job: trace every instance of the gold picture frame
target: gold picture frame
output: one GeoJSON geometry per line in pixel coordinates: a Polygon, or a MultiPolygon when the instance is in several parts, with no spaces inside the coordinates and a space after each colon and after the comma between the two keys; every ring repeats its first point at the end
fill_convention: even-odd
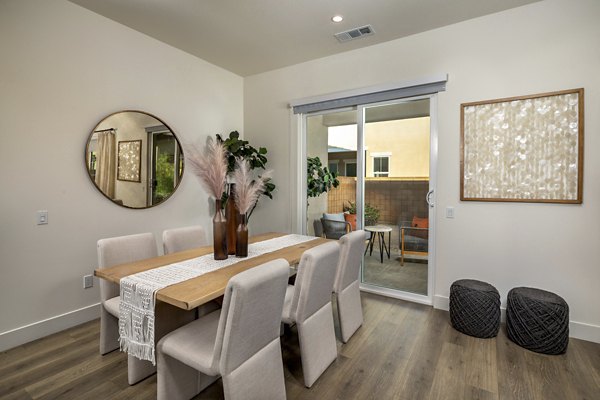
{"type": "Polygon", "coordinates": [[[581,204],[583,197],[584,109],[584,88],[461,104],[460,183],[460,201],[519,202],[564,203],[581,204]]]}
{"type": "Polygon", "coordinates": [[[133,182],[141,182],[141,150],[142,140],[131,140],[127,141],[118,141],[118,155],[117,176],[117,180],[133,182]]]}

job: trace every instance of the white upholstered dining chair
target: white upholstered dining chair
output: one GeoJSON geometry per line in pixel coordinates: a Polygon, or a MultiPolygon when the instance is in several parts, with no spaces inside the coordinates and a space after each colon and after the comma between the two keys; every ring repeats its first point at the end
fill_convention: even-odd
{"type": "MultiPolygon", "coordinates": [[[[208,245],[204,228],[198,225],[179,228],[174,228],[163,231],[163,246],[164,254],[168,254],[183,251],[208,245]]],[[[220,303],[214,300],[213,300],[196,308],[196,316],[200,317],[216,310],[220,308],[220,303]]]]}
{"type": "Polygon", "coordinates": [[[297,324],[304,383],[306,387],[310,387],[337,357],[337,348],[333,321],[331,295],[339,257],[339,245],[335,242],[329,242],[307,250],[303,254],[300,261],[294,286],[288,286],[282,317],[282,321],[286,324],[297,324]]]}
{"type": "Polygon", "coordinates": [[[231,278],[226,287],[222,309],[211,313],[166,335],[158,344],[158,364],[157,395],[159,400],[190,399],[221,376],[223,380],[224,398],[234,400],[270,399],[277,400],[286,398],[281,349],[279,336],[281,316],[289,272],[289,263],[281,258],[240,273],[231,278]]]}
{"type": "MultiPolygon", "coordinates": [[[[152,232],[132,235],[102,239],[97,242],[98,268],[105,268],[120,264],[132,262],[157,256],[157,250],[155,238],[152,232]]],[[[120,295],[119,285],[100,278],[101,312],[100,343],[100,351],[102,355],[119,348],[119,338],[118,323],[120,295]]],[[[155,312],[156,319],[155,332],[156,340],[174,328],[191,321],[195,318],[195,312],[182,310],[161,302],[157,302],[155,312]]],[[[128,356],[128,381],[131,386],[154,373],[156,369],[150,361],[143,361],[133,356],[128,356]]]]}
{"type": "Polygon", "coordinates": [[[164,254],[168,254],[208,245],[205,229],[198,225],[176,228],[165,230],[162,235],[164,254]]]}
{"type": "Polygon", "coordinates": [[[342,342],[347,343],[350,338],[363,323],[363,317],[360,294],[359,282],[360,266],[365,246],[365,231],[361,230],[348,233],[339,239],[340,254],[335,283],[333,287],[337,305],[337,310],[342,342]]]}

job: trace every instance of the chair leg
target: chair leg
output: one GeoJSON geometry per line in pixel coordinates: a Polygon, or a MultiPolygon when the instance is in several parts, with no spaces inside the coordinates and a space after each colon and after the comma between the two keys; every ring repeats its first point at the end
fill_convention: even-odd
{"type": "MultiPolygon", "coordinates": [[[[164,336],[170,332],[182,326],[195,320],[196,312],[195,310],[186,311],[166,303],[158,302],[155,308],[155,344],[164,336]]],[[[133,356],[129,356],[128,361],[128,381],[131,386],[148,377],[156,372],[156,368],[150,361],[143,361],[133,356]]]]}
{"type": "Polygon", "coordinates": [[[99,349],[101,356],[119,348],[118,319],[107,311],[101,303],[100,339],[99,349]]]}
{"type": "Polygon", "coordinates": [[[337,357],[337,349],[332,314],[332,307],[331,302],[329,302],[305,321],[297,323],[303,373],[305,386],[310,388],[314,383],[328,367],[337,357]]]}
{"type": "Polygon", "coordinates": [[[230,400],[265,399],[273,400],[286,399],[281,347],[279,337],[270,343],[234,370],[228,373],[223,373],[223,387],[225,399],[230,400]]]}
{"type": "Polygon", "coordinates": [[[208,376],[196,370],[161,352],[158,352],[157,375],[157,400],[188,400],[195,396],[218,379],[218,376],[208,376]]]}
{"type": "Polygon", "coordinates": [[[337,308],[342,342],[347,343],[350,338],[363,323],[363,317],[359,285],[358,281],[355,281],[340,292],[336,294],[337,308]]]}

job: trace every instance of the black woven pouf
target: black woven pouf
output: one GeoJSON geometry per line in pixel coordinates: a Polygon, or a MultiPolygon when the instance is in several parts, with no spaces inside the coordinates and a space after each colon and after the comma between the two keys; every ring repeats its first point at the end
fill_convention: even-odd
{"type": "Polygon", "coordinates": [[[520,287],[509,291],[507,298],[507,333],[510,340],[525,348],[539,353],[556,355],[566,352],[569,339],[569,307],[565,300],[556,294],[540,289],[520,287]]]}
{"type": "Polygon", "coordinates": [[[459,331],[468,335],[480,338],[491,338],[497,336],[500,325],[500,297],[498,292],[495,287],[485,282],[475,280],[466,279],[456,281],[451,285],[450,292],[450,316],[452,326],[459,331]]]}

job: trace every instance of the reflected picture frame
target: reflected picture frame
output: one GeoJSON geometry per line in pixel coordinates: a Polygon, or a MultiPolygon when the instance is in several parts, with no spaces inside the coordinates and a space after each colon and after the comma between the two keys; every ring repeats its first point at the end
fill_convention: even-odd
{"type": "Polygon", "coordinates": [[[466,103],[461,104],[460,122],[461,126],[460,149],[460,201],[556,203],[581,204],[583,199],[584,110],[584,88],[574,89],[530,95],[466,103]]]}
{"type": "Polygon", "coordinates": [[[117,180],[121,181],[136,182],[141,182],[141,154],[142,140],[130,140],[128,141],[118,141],[117,170],[117,180]]]}

